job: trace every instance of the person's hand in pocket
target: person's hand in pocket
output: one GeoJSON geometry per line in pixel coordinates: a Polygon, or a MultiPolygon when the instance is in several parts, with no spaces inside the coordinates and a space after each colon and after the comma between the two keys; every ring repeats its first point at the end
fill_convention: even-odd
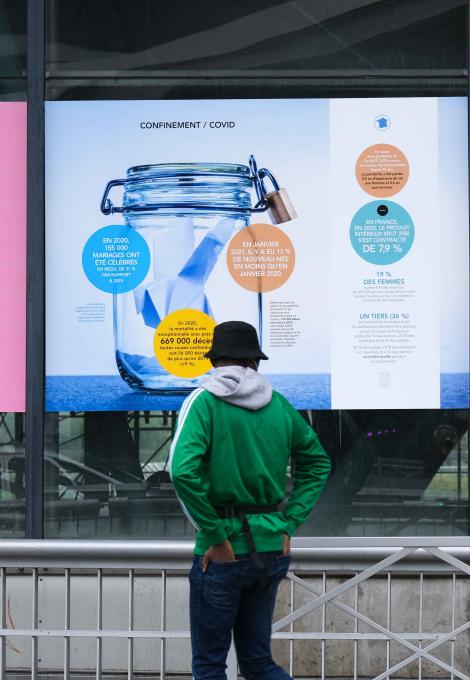
{"type": "Polygon", "coordinates": [[[203,559],[202,566],[202,570],[204,573],[207,569],[211,560],[222,562],[235,561],[235,555],[231,544],[227,539],[223,543],[217,544],[210,547],[206,552],[203,559]]]}

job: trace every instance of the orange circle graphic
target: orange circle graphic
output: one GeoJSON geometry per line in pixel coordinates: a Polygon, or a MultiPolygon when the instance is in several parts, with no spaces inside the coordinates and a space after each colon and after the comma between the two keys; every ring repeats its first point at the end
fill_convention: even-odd
{"type": "Polygon", "coordinates": [[[399,192],[405,185],[409,177],[409,166],[408,161],[402,151],[393,145],[385,144],[376,144],[369,147],[362,152],[357,161],[355,170],[357,180],[362,189],[373,196],[381,198],[389,197],[399,192]]]}
{"type": "Polygon", "coordinates": [[[292,242],[284,231],[270,224],[255,224],[246,227],[238,232],[232,239],[227,250],[227,263],[231,276],[241,287],[254,292],[267,292],[277,289],[287,281],[292,273],[295,263],[295,252],[292,242]]]}

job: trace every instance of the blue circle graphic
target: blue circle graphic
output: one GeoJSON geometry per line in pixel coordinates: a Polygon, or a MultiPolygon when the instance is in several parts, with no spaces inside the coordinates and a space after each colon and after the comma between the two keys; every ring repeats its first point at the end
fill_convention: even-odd
{"type": "Polygon", "coordinates": [[[365,205],[355,214],[350,227],[350,237],[353,248],[360,257],[370,263],[386,265],[395,263],[401,259],[409,252],[414,240],[414,224],[408,212],[399,204],[386,200],[372,201],[365,205]]]}
{"type": "Polygon", "coordinates": [[[380,114],[375,117],[374,122],[375,127],[380,131],[385,131],[389,129],[391,125],[391,121],[390,117],[385,114],[380,114]]]}
{"type": "Polygon", "coordinates": [[[93,233],[85,244],[82,255],[82,264],[84,272],[91,283],[100,290],[108,293],[119,294],[128,292],[134,289],[146,278],[150,265],[150,250],[144,238],[132,228],[122,225],[110,225],[99,229],[93,233]]]}

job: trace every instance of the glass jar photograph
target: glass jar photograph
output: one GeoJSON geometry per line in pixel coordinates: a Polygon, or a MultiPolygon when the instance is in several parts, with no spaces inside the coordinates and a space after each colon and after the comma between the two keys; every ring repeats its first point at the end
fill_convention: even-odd
{"type": "Polygon", "coordinates": [[[254,156],[250,156],[249,165],[222,163],[188,163],[143,165],[129,168],[126,178],[108,181],[101,204],[102,214],[122,213],[125,225],[135,230],[145,239],[152,257],[147,276],[141,285],[131,292],[113,295],[113,319],[116,363],[121,377],[135,390],[159,394],[187,394],[200,384],[201,378],[182,378],[170,375],[159,363],[153,351],[153,341],[155,330],[164,317],[177,310],[191,308],[208,314],[217,323],[233,318],[242,319],[256,327],[262,344],[263,301],[261,292],[253,293],[236,284],[227,270],[223,256],[233,235],[250,223],[252,214],[268,212],[272,223],[277,224],[294,219],[295,213],[285,192],[267,168],[258,169],[254,156]],[[116,187],[123,187],[122,206],[114,206],[108,194],[116,187]],[[272,191],[267,190],[265,179],[272,183],[272,191]]]}

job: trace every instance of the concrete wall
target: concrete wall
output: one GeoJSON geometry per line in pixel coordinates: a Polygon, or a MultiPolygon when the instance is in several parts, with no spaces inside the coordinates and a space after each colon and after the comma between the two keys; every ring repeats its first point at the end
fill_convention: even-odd
{"type": "MultiPolygon", "coordinates": [[[[427,632],[448,632],[452,625],[452,576],[425,576],[423,584],[422,631],[427,632]]],[[[392,577],[391,629],[395,632],[419,631],[419,575],[392,577]]],[[[134,596],[135,607],[134,628],[144,630],[160,630],[162,598],[160,577],[137,573],[135,577],[134,596]]],[[[97,575],[71,575],[71,628],[95,630],[97,617],[97,575]]],[[[103,575],[103,629],[128,630],[128,575],[103,575]]],[[[64,627],[64,575],[40,575],[38,587],[39,627],[45,629],[60,629],[64,627]]],[[[18,574],[7,577],[8,627],[30,628],[32,619],[32,580],[29,574],[18,574]]],[[[188,579],[183,575],[167,577],[167,630],[185,631],[189,629],[188,606],[188,579]]],[[[387,627],[387,580],[385,576],[370,579],[358,587],[358,611],[387,627]]],[[[327,678],[351,678],[354,672],[354,642],[350,640],[325,641],[325,672],[327,678]]],[[[294,674],[296,678],[321,677],[321,641],[295,641],[293,646],[294,674]]],[[[374,640],[357,643],[357,670],[359,677],[372,678],[384,670],[387,656],[387,642],[374,640]]],[[[134,668],[136,672],[158,673],[160,666],[160,640],[152,638],[134,641],[134,668]]],[[[72,637],[71,642],[71,670],[94,671],[96,658],[96,640],[91,638],[72,637]]],[[[188,639],[177,639],[166,642],[166,665],[168,673],[188,674],[190,667],[190,644],[188,639]]],[[[120,672],[127,670],[127,638],[103,640],[103,670],[120,672]]],[[[39,640],[40,670],[63,670],[64,644],[62,637],[39,640]]],[[[7,669],[29,670],[31,662],[31,640],[12,637],[7,641],[7,669]]],[[[470,619],[470,578],[457,577],[455,591],[454,628],[470,619]]],[[[326,632],[355,632],[355,622],[353,617],[331,605],[326,605],[325,628],[326,632]]],[[[467,630],[456,639],[454,651],[454,664],[466,674],[470,668],[470,635],[467,630]]],[[[274,620],[291,612],[291,584],[286,579],[281,586],[274,620]]],[[[304,616],[293,628],[297,631],[321,631],[322,611],[304,616]]],[[[287,670],[289,666],[289,641],[275,639],[273,647],[275,657],[287,670]]],[[[422,662],[422,678],[449,677],[444,671],[426,661],[422,662]]],[[[296,585],[294,591],[294,608],[300,607],[313,599],[312,594],[296,585]]],[[[392,664],[410,654],[397,643],[390,643],[390,656],[392,664]]],[[[412,663],[395,677],[418,678],[418,663],[412,663]]],[[[451,646],[448,642],[436,650],[436,655],[447,662],[451,660],[451,646]]],[[[323,586],[322,576],[305,576],[305,580],[322,590],[323,586]]],[[[355,592],[350,590],[341,598],[344,603],[355,607],[355,592]]],[[[346,577],[328,577],[325,584],[329,591],[346,577]]],[[[370,632],[369,627],[359,623],[359,632],[370,632]]]]}

